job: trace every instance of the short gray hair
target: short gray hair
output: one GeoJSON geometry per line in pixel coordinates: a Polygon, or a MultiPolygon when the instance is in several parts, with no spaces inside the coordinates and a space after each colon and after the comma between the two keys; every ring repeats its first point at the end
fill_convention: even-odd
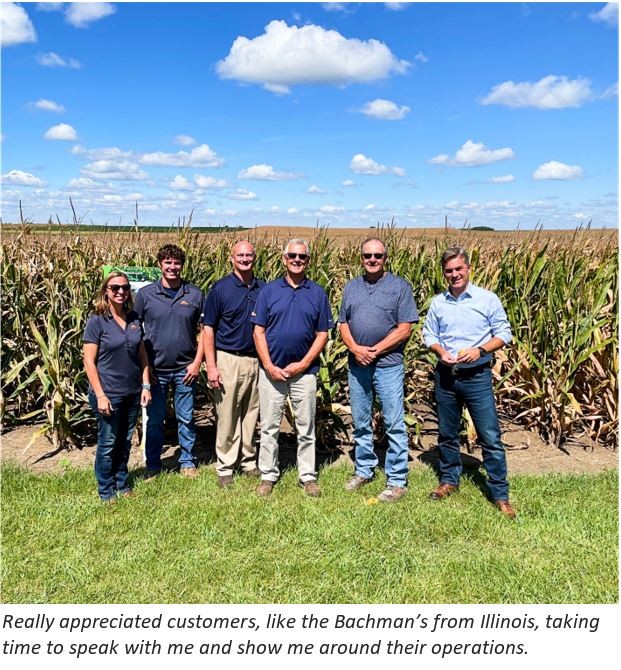
{"type": "Polygon", "coordinates": [[[305,239],[299,238],[294,238],[289,240],[284,248],[283,252],[284,254],[288,253],[291,245],[304,245],[306,249],[306,253],[310,256],[310,247],[309,243],[305,239]]]}
{"type": "Polygon", "coordinates": [[[446,249],[442,255],[441,260],[441,266],[443,270],[447,263],[455,258],[463,258],[466,265],[470,265],[469,257],[467,252],[462,246],[455,245],[446,249]]]}
{"type": "Polygon", "coordinates": [[[361,252],[362,253],[366,244],[370,242],[378,242],[382,244],[384,250],[384,254],[387,255],[387,250],[384,241],[377,237],[373,236],[365,239],[361,244],[360,250],[361,252]]]}

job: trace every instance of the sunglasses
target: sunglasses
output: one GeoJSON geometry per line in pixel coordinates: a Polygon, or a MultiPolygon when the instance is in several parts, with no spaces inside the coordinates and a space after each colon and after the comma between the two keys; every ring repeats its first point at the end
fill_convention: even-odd
{"type": "Polygon", "coordinates": [[[362,253],[362,257],[367,260],[371,259],[372,258],[379,260],[385,257],[385,253],[362,253]]]}
{"type": "Polygon", "coordinates": [[[110,286],[106,287],[114,293],[116,293],[122,290],[122,291],[129,292],[131,288],[129,284],[123,284],[121,285],[108,285],[110,286]]]}
{"type": "Polygon", "coordinates": [[[299,253],[287,252],[285,255],[288,259],[293,260],[297,258],[301,260],[302,261],[306,261],[309,257],[309,255],[305,253],[299,253]]]}

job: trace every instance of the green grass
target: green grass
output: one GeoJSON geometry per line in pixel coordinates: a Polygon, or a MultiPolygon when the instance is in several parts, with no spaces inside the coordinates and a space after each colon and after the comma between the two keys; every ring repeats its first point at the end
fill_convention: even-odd
{"type": "Polygon", "coordinates": [[[486,500],[480,489],[466,478],[459,494],[438,503],[427,498],[436,481],[432,471],[423,466],[413,468],[408,496],[394,505],[367,505],[365,500],[382,490],[383,476],[356,494],[343,491],[348,468],[327,468],[321,473],[322,499],[306,499],[297,485],[295,471],[287,471],[269,499],[260,499],[253,493],[257,482],[239,477],[231,491],[218,489],[213,468],[203,468],[194,482],[168,473],[151,482],[135,481],[136,498],[105,506],[97,499],[92,471],[71,469],[60,475],[36,475],[8,464],[2,468],[2,602],[11,603],[611,603],[618,601],[618,474],[615,470],[595,475],[513,476],[512,499],[520,515],[515,523],[504,518],[486,500]]]}

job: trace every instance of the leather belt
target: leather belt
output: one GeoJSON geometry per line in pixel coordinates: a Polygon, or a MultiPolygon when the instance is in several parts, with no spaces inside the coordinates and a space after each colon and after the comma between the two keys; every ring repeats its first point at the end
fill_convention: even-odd
{"type": "Polygon", "coordinates": [[[243,357],[248,357],[257,358],[257,354],[256,351],[251,351],[245,350],[239,351],[229,350],[225,350],[221,349],[220,351],[234,356],[243,357]]]}

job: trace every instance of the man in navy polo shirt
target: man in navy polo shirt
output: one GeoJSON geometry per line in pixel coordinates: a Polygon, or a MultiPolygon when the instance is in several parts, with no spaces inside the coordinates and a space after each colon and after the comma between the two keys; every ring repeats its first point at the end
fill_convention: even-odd
{"type": "Polygon", "coordinates": [[[405,495],[408,469],[408,443],[404,417],[404,375],[403,352],[414,322],[419,320],[411,286],[408,282],[385,271],[387,256],[383,242],[377,238],[367,238],[360,247],[364,274],[348,282],[344,289],[342,305],[339,315],[339,331],[350,353],[348,377],[350,398],[354,427],[355,473],[345,486],[347,490],[353,491],[371,482],[378,460],[373,447],[372,413],[374,393],[381,404],[388,447],[385,463],[387,487],[377,498],[382,502],[393,502],[405,495]]]}
{"type": "Polygon", "coordinates": [[[136,296],[135,309],[144,325],[145,335],[145,344],[149,358],[153,380],[152,401],[148,411],[146,450],[146,464],[149,478],[161,471],[161,455],[164,439],[164,425],[169,387],[173,390],[175,411],[178,424],[178,437],[180,450],[179,463],[181,474],[192,479],[197,475],[196,462],[193,451],[196,438],[196,431],[193,417],[195,386],[203,359],[202,338],[197,337],[203,313],[204,297],[200,289],[182,279],[182,273],[185,257],[184,251],[175,245],[165,245],[158,251],[157,262],[162,271],[162,278],[140,289],[136,296]]]}
{"type": "Polygon", "coordinates": [[[317,498],[320,494],[315,465],[316,374],[319,368],[318,358],[328,339],[328,330],[334,326],[327,295],[321,287],[307,278],[305,274],[309,259],[309,245],[304,239],[293,239],[286,245],[283,257],[286,272],[284,277],[268,283],[259,293],[251,321],[255,324],[254,338],[261,365],[259,376],[261,431],[259,466],[262,481],[257,489],[257,495],[264,497],[269,495],[280,474],[278,463],[278,440],[284,404],[288,395],[293,409],[298,439],[297,463],[300,483],[307,495],[317,498]]]}
{"type": "Polygon", "coordinates": [[[244,475],[259,477],[260,473],[256,464],[256,451],[253,439],[259,412],[258,377],[258,360],[253,338],[250,316],[254,309],[257,295],[264,282],[255,278],[253,271],[256,257],[253,245],[247,241],[238,241],[231,250],[232,272],[215,283],[207,296],[203,321],[203,345],[206,361],[208,381],[212,389],[217,418],[216,446],[218,483],[223,489],[233,485],[233,474],[237,466],[244,475]]]}

